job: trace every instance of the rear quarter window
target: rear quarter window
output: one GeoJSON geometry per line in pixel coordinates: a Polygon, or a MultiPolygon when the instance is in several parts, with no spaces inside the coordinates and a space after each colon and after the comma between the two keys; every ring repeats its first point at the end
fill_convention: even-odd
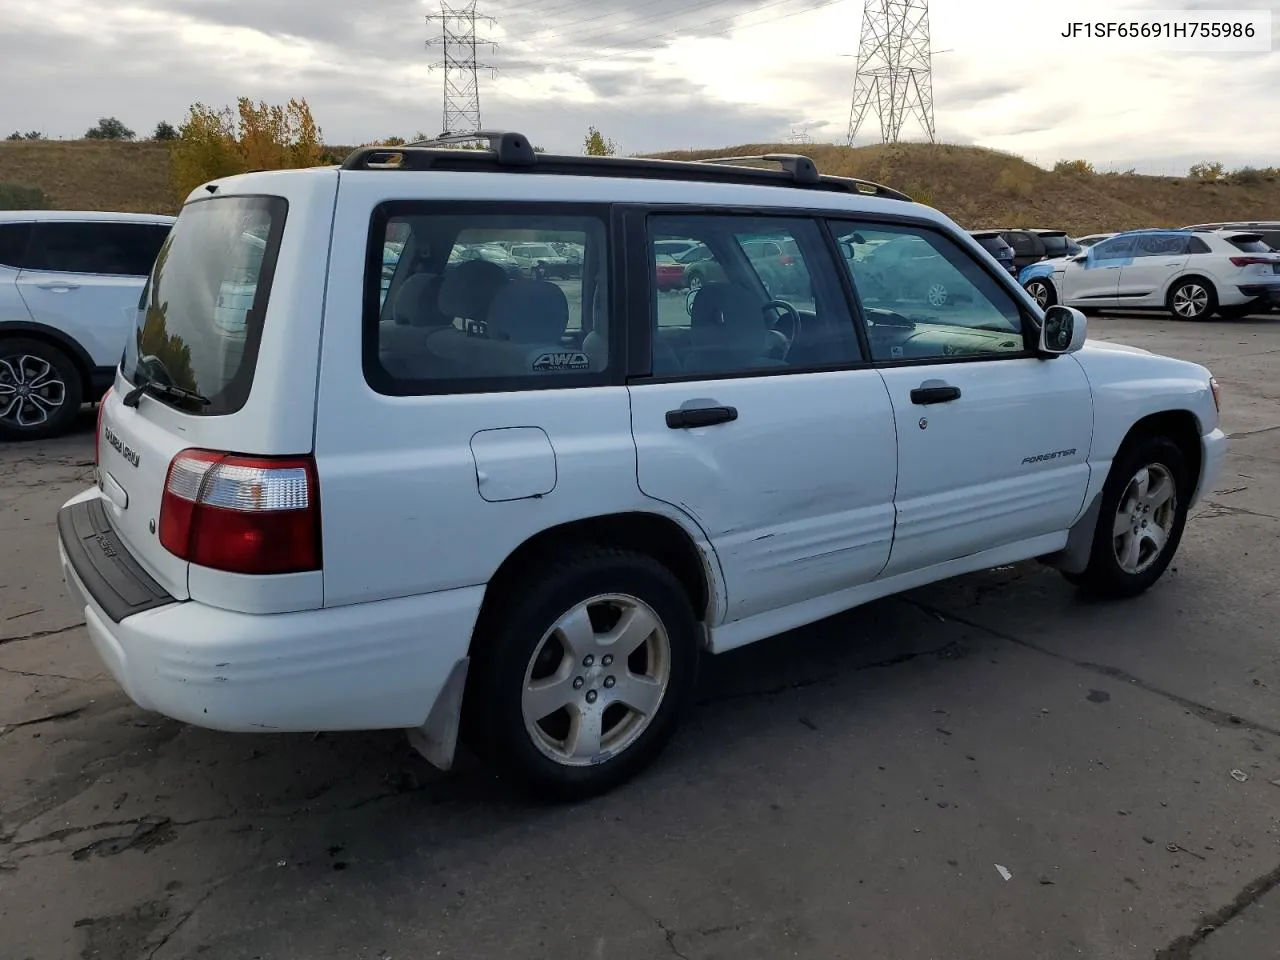
{"type": "Polygon", "coordinates": [[[610,352],[607,208],[579,205],[503,204],[394,201],[379,205],[370,220],[364,296],[363,368],[368,383],[386,395],[421,395],[532,390],[603,385],[613,376],[610,352]],[[552,255],[558,243],[582,250],[580,269],[545,271],[535,258],[552,255]],[[390,285],[382,286],[382,251],[391,232],[404,237],[404,253],[390,285]]]}

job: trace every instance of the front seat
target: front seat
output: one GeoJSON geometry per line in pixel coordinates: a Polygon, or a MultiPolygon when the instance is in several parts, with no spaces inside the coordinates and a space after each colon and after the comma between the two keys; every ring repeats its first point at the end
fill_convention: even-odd
{"type": "Polygon", "coordinates": [[[770,355],[776,337],[768,324],[761,304],[749,290],[730,283],[711,283],[703,286],[695,297],[691,311],[691,333],[692,347],[683,366],[686,373],[741,370],[787,366],[786,362],[770,355]]]}

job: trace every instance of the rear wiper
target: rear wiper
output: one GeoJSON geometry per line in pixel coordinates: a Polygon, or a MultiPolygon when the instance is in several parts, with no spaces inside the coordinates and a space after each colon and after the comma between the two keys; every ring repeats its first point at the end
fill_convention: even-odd
{"type": "Polygon", "coordinates": [[[212,401],[197,392],[172,384],[168,384],[153,380],[144,380],[123,397],[122,402],[125,406],[138,408],[142,394],[149,394],[158,398],[169,398],[203,406],[209,405],[212,401]]]}

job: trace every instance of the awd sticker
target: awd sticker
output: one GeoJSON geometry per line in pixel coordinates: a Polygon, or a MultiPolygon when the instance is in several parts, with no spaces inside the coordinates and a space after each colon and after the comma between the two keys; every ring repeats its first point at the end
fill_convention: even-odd
{"type": "Polygon", "coordinates": [[[590,362],[586,354],[580,351],[566,351],[562,352],[543,353],[534,362],[532,368],[535,372],[562,371],[576,371],[589,370],[590,362]]]}

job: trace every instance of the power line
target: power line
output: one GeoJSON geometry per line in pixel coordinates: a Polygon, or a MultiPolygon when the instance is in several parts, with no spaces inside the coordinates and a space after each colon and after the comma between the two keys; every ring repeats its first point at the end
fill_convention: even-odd
{"type": "MultiPolygon", "coordinates": [[[[661,12],[655,15],[629,21],[619,26],[618,30],[607,30],[602,33],[599,28],[592,27],[585,30],[575,29],[536,37],[538,42],[553,39],[565,39],[575,37],[586,36],[590,39],[614,35],[622,31],[646,24],[678,19],[700,10],[724,5],[733,0],[703,0],[703,2],[687,5],[676,11],[661,12]]],[[[617,17],[616,11],[569,22],[566,26],[576,27],[582,24],[617,17]]],[[[774,0],[753,10],[744,11],[733,16],[738,16],[796,0],[774,0]]]]}

